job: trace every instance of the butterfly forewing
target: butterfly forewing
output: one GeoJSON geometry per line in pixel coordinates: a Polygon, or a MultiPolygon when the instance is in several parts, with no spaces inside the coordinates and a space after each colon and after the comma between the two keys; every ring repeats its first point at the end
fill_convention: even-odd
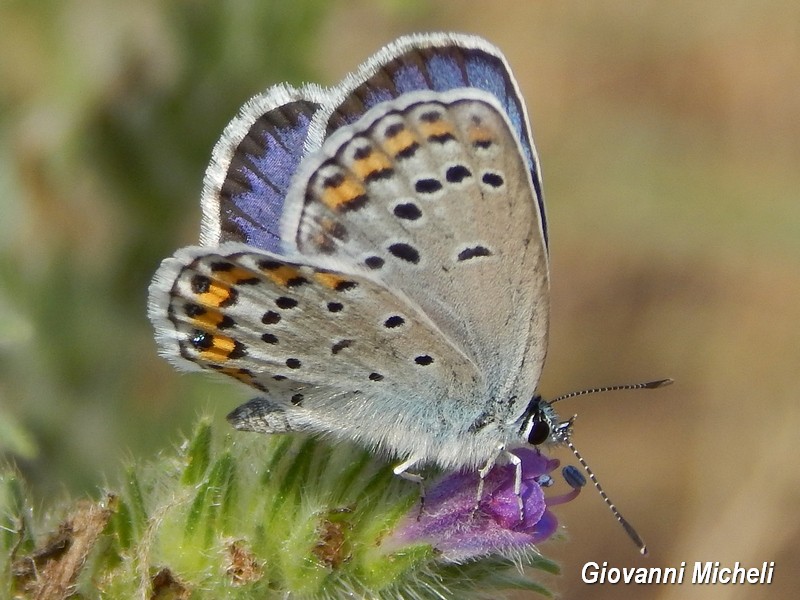
{"type": "Polygon", "coordinates": [[[289,194],[283,228],[284,238],[294,231],[296,252],[304,256],[328,257],[370,273],[389,288],[401,290],[489,379],[487,388],[463,399],[463,403],[481,402],[501,406],[499,399],[532,394],[539,376],[546,346],[548,266],[540,216],[529,173],[518,144],[494,97],[474,89],[443,93],[417,92],[378,106],[353,125],[342,127],[306,162],[289,194]]]}
{"type": "Polygon", "coordinates": [[[366,62],[340,86],[331,90],[331,106],[323,106],[315,116],[312,134],[314,148],[321,144],[320,136],[328,137],[340,127],[356,122],[369,110],[381,103],[394,100],[409,93],[425,90],[439,92],[469,88],[485,91],[495,98],[508,118],[513,132],[519,141],[524,159],[530,173],[542,219],[545,240],[547,236],[538,160],[531,136],[527,115],[518,87],[502,54],[496,47],[477,37],[451,34],[406,36],[387,46],[366,62]]]}

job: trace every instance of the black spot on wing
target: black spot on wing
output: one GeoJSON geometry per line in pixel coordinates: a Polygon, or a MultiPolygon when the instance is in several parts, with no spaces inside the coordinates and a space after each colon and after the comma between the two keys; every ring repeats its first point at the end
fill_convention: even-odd
{"type": "Polygon", "coordinates": [[[417,220],[422,216],[422,212],[416,204],[410,202],[396,205],[393,210],[394,215],[401,219],[408,220],[417,220]]]}
{"type": "Polygon", "coordinates": [[[190,286],[193,293],[198,294],[206,293],[210,289],[211,281],[209,277],[202,275],[197,274],[191,277],[190,286]]]}
{"type": "Polygon", "coordinates": [[[394,256],[406,262],[416,264],[420,261],[420,256],[418,250],[409,244],[405,243],[395,243],[388,247],[389,252],[394,256]]]}
{"type": "Polygon", "coordinates": [[[331,353],[335,355],[339,353],[346,348],[350,347],[353,341],[349,339],[344,339],[339,341],[332,345],[331,349],[331,353]]]}
{"type": "Polygon", "coordinates": [[[280,308],[285,310],[294,308],[298,305],[298,301],[293,298],[281,296],[275,300],[275,304],[280,308]]]}
{"type": "Polygon", "coordinates": [[[405,323],[405,319],[398,315],[394,315],[384,320],[384,327],[389,328],[396,328],[401,326],[405,323]]]}
{"type": "Polygon", "coordinates": [[[443,187],[441,182],[437,179],[433,178],[425,178],[415,181],[415,192],[422,194],[431,194],[440,191],[443,187]]]}
{"type": "Polygon", "coordinates": [[[357,287],[358,285],[357,281],[347,280],[343,280],[336,283],[334,287],[335,291],[341,292],[351,290],[357,287]]]}
{"type": "Polygon", "coordinates": [[[274,324],[278,323],[281,319],[281,314],[271,310],[264,313],[261,320],[262,324],[274,324]]]}
{"type": "Polygon", "coordinates": [[[466,248],[458,254],[458,261],[463,261],[472,259],[478,257],[483,257],[492,255],[491,251],[487,248],[478,244],[477,246],[466,248]]]}
{"type": "Polygon", "coordinates": [[[380,269],[384,265],[385,261],[381,257],[375,256],[369,256],[364,261],[367,267],[374,270],[380,269]]]}
{"type": "Polygon", "coordinates": [[[501,187],[505,183],[503,178],[500,174],[489,172],[483,173],[482,179],[483,183],[493,188],[497,188],[501,187]]]}
{"type": "Polygon", "coordinates": [[[367,185],[381,180],[391,179],[395,174],[394,168],[387,167],[385,168],[377,169],[372,171],[365,176],[364,181],[367,185]]]}
{"type": "Polygon", "coordinates": [[[446,180],[450,183],[460,183],[465,179],[471,176],[471,172],[466,166],[462,165],[455,165],[448,168],[445,175],[446,180]]]}

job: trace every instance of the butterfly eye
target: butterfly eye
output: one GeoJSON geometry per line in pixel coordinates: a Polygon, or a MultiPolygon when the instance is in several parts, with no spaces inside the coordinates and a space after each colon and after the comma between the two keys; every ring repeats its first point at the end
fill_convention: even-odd
{"type": "Polygon", "coordinates": [[[528,436],[528,443],[535,446],[540,445],[546,441],[550,435],[550,427],[546,421],[534,420],[532,424],[531,430],[528,436]]]}

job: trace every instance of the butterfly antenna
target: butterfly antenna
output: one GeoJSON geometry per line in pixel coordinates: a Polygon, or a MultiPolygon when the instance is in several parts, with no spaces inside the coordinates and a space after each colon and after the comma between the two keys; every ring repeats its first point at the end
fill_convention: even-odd
{"type": "Polygon", "coordinates": [[[623,390],[650,389],[654,389],[664,387],[673,383],[673,379],[668,378],[664,379],[634,384],[626,384],[594,388],[568,393],[547,402],[552,405],[557,402],[579,396],[598,393],[623,390]]]}
{"type": "MultiPolygon", "coordinates": [[[[598,480],[589,466],[575,447],[570,439],[566,439],[565,442],[588,475],[594,486],[614,516],[637,547],[642,555],[647,555],[648,551],[645,543],[630,523],[625,519],[606,493],[603,489],[598,480]]],[[[637,387],[644,387],[648,384],[643,384],[637,387]]],[[[631,389],[626,387],[614,389],[631,389]]]]}
{"type": "MultiPolygon", "coordinates": [[[[569,437],[569,433],[574,417],[561,425],[564,434],[561,440],[567,445],[588,475],[594,486],[616,519],[639,550],[642,555],[647,555],[647,548],[645,543],[630,523],[625,519],[606,493],[589,466],[575,447],[569,437]]],[[[547,402],[551,405],[563,400],[585,395],[612,391],[644,389],[656,389],[672,384],[674,380],[668,378],[641,383],[618,385],[594,388],[568,393],[547,402]]]]}

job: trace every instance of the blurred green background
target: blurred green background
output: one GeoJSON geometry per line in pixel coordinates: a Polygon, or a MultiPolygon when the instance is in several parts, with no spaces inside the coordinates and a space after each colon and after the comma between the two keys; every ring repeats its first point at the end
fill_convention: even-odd
{"type": "Polygon", "coordinates": [[[574,440],[620,508],[648,541],[653,555],[641,560],[592,490],[559,512],[572,541],[542,548],[564,562],[564,576],[550,584],[568,598],[791,598],[798,588],[800,377],[800,4],[788,1],[738,2],[431,2],[371,1],[114,2],[103,0],[0,3],[0,360],[0,452],[18,465],[31,483],[37,506],[48,507],[58,496],[94,494],[129,459],[145,460],[177,443],[200,413],[211,412],[222,429],[225,413],[245,397],[237,387],[199,375],[180,375],[157,356],[145,313],[146,287],[160,259],[197,239],[201,182],[211,147],[244,100],[277,81],[333,83],[385,43],[402,33],[436,30],[464,31],[484,36],[504,50],[526,98],[543,167],[551,233],[553,300],[551,346],[541,390],[546,396],[590,386],[672,376],[678,383],[664,391],[579,399],[560,406],[561,414],[580,413],[574,440]],[[580,583],[580,568],[589,559],[621,566],[678,566],[681,561],[776,562],[772,586],[588,586],[580,583]]]}

